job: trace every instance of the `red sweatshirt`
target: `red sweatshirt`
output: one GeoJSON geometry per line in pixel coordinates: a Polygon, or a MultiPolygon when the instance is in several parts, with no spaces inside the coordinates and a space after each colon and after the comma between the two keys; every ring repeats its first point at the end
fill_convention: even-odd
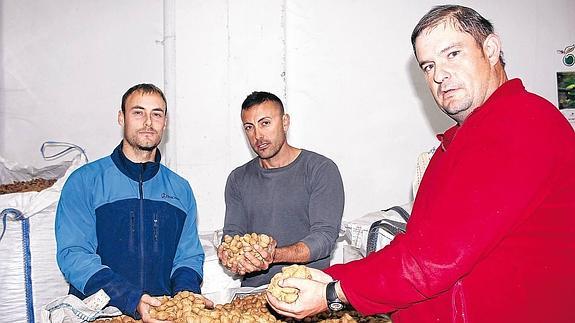
{"type": "Polygon", "coordinates": [[[575,322],[575,133],[561,113],[549,102],[525,90],[520,80],[516,79],[505,83],[480,107],[470,114],[462,126],[455,125],[438,138],[442,141],[426,171],[416,198],[406,234],[397,236],[390,245],[364,259],[328,268],[326,272],[339,281],[348,299],[356,309],[365,314],[392,312],[393,323],[452,322],[570,322],[575,322]]]}

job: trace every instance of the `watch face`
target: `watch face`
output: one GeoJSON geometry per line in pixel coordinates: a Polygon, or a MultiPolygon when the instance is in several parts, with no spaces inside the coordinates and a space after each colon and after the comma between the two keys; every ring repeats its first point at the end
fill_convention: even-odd
{"type": "Polygon", "coordinates": [[[336,302],[332,302],[334,303],[329,303],[329,305],[328,306],[331,311],[338,311],[342,309],[343,309],[344,305],[342,303],[336,302]]]}

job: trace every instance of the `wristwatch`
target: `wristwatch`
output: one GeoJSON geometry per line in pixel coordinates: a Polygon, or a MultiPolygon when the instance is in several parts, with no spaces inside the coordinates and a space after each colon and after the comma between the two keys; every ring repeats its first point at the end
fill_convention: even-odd
{"type": "Polygon", "coordinates": [[[332,281],[327,284],[326,289],[326,297],[327,303],[329,310],[333,312],[336,311],[342,310],[344,306],[344,303],[339,299],[336,291],[335,286],[338,281],[332,281]]]}

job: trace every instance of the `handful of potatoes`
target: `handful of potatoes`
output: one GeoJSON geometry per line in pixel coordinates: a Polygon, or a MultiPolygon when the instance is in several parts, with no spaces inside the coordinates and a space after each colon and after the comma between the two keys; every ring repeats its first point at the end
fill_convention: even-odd
{"type": "Polygon", "coordinates": [[[267,289],[274,297],[281,301],[288,303],[292,303],[296,301],[298,297],[299,290],[295,288],[287,287],[281,287],[278,283],[284,279],[293,277],[296,278],[312,279],[311,274],[309,270],[306,266],[294,264],[294,265],[283,267],[281,272],[273,276],[267,289]]]}
{"type": "Polygon", "coordinates": [[[256,244],[265,249],[269,246],[273,239],[269,236],[265,234],[259,234],[255,233],[247,234],[247,233],[242,236],[236,235],[232,237],[228,235],[224,235],[224,240],[220,245],[226,253],[227,258],[221,260],[224,266],[229,269],[236,265],[240,260],[245,258],[245,253],[252,253],[258,260],[263,261],[263,259],[259,253],[253,248],[256,244]]]}

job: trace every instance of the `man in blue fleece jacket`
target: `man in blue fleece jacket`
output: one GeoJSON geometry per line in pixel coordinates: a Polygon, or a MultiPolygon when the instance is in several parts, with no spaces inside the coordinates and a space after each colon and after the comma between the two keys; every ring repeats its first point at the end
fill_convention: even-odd
{"type": "Polygon", "coordinates": [[[196,201],[188,182],[160,163],[161,155],[158,149],[167,121],[167,107],[165,97],[161,90],[152,84],[140,84],[131,88],[123,95],[121,109],[118,114],[118,121],[123,130],[123,140],[111,155],[85,165],[71,174],[63,188],[56,215],[57,260],[60,268],[70,285],[70,293],[82,299],[102,289],[111,297],[110,305],[117,307],[125,314],[148,321],[149,306],[159,306],[159,301],[151,296],[171,295],[184,290],[199,293],[202,280],[204,255],[198,236],[196,224],[196,201]]]}

